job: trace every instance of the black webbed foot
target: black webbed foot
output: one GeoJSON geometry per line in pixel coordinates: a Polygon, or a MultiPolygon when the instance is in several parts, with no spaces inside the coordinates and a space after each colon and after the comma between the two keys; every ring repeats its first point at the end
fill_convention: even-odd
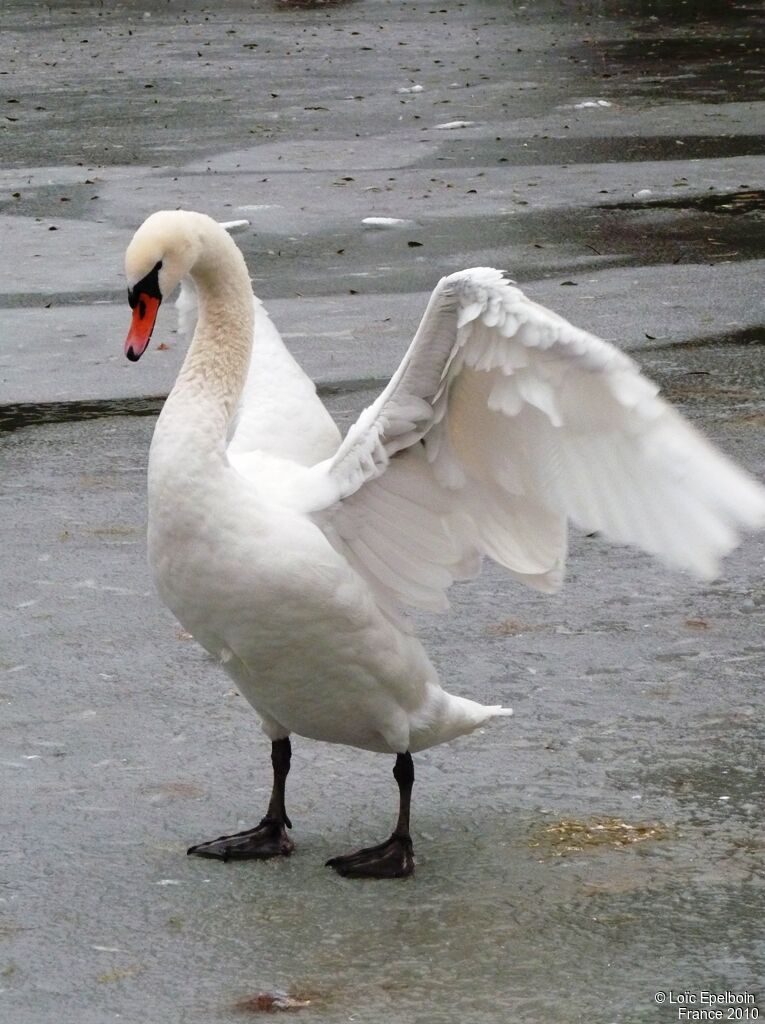
{"type": "Polygon", "coordinates": [[[389,839],[378,845],[360,850],[351,854],[332,858],[326,862],[326,866],[330,866],[342,876],[361,878],[396,878],[405,877],[413,873],[415,864],[412,840],[409,835],[394,832],[389,839]]]}
{"type": "Polygon", "coordinates": [[[289,856],[294,848],[294,844],[287,834],[285,825],[290,825],[289,819],[285,822],[266,816],[255,828],[192,846],[187,851],[188,855],[224,860],[267,859],[279,856],[289,856]]]}

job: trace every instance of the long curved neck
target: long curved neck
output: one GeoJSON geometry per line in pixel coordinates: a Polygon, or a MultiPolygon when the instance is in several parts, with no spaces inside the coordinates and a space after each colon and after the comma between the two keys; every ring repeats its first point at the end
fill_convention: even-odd
{"type": "Polygon", "coordinates": [[[198,320],[193,339],[176,382],[163,410],[162,420],[173,418],[173,430],[177,437],[180,418],[194,434],[194,447],[198,454],[224,454],[230,420],[243,388],[251,355],[254,321],[253,298],[247,268],[239,249],[222,228],[212,224],[204,230],[204,245],[200,256],[191,271],[198,298],[198,320]]]}

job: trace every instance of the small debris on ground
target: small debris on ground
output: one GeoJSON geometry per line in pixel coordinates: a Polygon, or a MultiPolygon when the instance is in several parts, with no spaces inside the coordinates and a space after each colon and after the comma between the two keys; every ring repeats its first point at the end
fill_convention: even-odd
{"type": "Polygon", "coordinates": [[[434,126],[434,130],[450,130],[471,127],[475,125],[475,122],[471,121],[464,121],[459,120],[438,124],[434,126]]]}
{"type": "Polygon", "coordinates": [[[142,966],[137,965],[123,968],[116,968],[110,971],[100,974],[96,977],[96,981],[100,984],[110,984],[122,981],[141,973],[144,969],[142,966]]]}
{"type": "Polygon", "coordinates": [[[597,108],[607,108],[613,106],[610,101],[601,99],[597,100],[589,100],[574,104],[574,109],[597,108]]]}
{"type": "Polygon", "coordinates": [[[676,834],[670,827],[655,822],[629,823],[617,818],[601,818],[588,821],[573,819],[563,819],[544,826],[536,832],[529,843],[530,847],[539,848],[546,847],[553,856],[564,856],[598,847],[621,848],[650,840],[664,840],[676,834]]]}
{"type": "Polygon", "coordinates": [[[367,217],[362,220],[362,223],[366,229],[383,229],[411,224],[411,220],[389,217],[367,217]]]}
{"type": "Polygon", "coordinates": [[[509,618],[498,623],[490,625],[486,627],[486,632],[491,635],[498,636],[513,636],[525,633],[539,631],[545,627],[540,624],[531,624],[509,618]]]}
{"type": "Polygon", "coordinates": [[[292,1011],[305,1008],[311,1005],[311,1000],[297,996],[292,996],[285,992],[277,990],[273,992],[263,992],[240,1000],[234,1004],[234,1009],[241,1012],[258,1013],[272,1013],[284,1011],[292,1011]]]}

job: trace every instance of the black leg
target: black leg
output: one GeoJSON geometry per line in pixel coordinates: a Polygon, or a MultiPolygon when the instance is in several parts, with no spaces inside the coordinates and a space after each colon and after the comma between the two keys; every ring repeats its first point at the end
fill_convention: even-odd
{"type": "Polygon", "coordinates": [[[186,853],[190,855],[218,859],[225,861],[237,859],[264,859],[280,856],[289,856],[294,847],[285,830],[293,826],[285,810],[285,791],[286,779],[290,769],[291,747],[289,738],[273,741],[271,757],[274,777],[272,792],[266,815],[254,829],[216,839],[190,847],[186,853]]]}
{"type": "Polygon", "coordinates": [[[399,788],[400,800],[398,821],[390,838],[383,843],[373,847],[362,849],[352,854],[331,858],[325,863],[343,876],[363,878],[395,878],[408,876],[414,872],[414,853],[409,829],[411,796],[414,780],[414,766],[409,752],[397,755],[393,773],[399,788]]]}

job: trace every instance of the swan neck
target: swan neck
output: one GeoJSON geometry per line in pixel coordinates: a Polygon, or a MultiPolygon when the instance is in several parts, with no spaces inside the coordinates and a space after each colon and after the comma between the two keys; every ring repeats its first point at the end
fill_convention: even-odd
{"type": "Polygon", "coordinates": [[[198,298],[198,318],[195,333],[169,401],[188,400],[193,402],[195,416],[207,413],[215,424],[215,441],[225,443],[232,414],[239,400],[246,379],[252,348],[254,317],[253,297],[248,272],[240,251],[226,233],[221,230],[221,237],[211,237],[191,271],[198,298]]]}

